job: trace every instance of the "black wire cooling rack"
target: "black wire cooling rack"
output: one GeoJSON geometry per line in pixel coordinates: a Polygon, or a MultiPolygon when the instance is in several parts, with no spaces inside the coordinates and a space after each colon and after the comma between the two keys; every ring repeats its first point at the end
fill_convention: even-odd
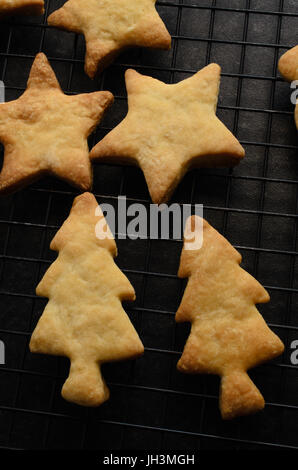
{"type": "MultiPolygon", "coordinates": [[[[176,363],[189,331],[189,325],[175,325],[174,314],[181,298],[183,283],[176,277],[182,241],[142,240],[118,240],[118,262],[136,288],[137,301],[127,309],[145,345],[145,355],[140,360],[105,365],[104,372],[111,390],[111,400],[98,409],[88,410],[66,403],[60,396],[60,390],[68,369],[68,360],[30,354],[28,348],[30,335],[47,301],[35,297],[35,287],[55,255],[49,251],[49,242],[69,212],[75,191],[64,183],[48,178],[12,196],[0,199],[0,339],[6,344],[6,364],[0,368],[0,447],[17,449],[187,449],[258,449],[298,447],[298,367],[290,362],[291,342],[298,338],[298,283],[297,238],[298,183],[297,132],[294,124],[289,85],[278,76],[277,65],[280,54],[297,43],[298,0],[174,0],[158,2],[158,9],[173,37],[172,51],[133,50],[120,56],[119,60],[93,83],[83,72],[84,40],[79,36],[49,28],[45,19],[17,17],[0,23],[0,77],[5,83],[7,101],[16,98],[23,92],[34,56],[39,50],[46,53],[66,94],[108,89],[116,95],[115,104],[91,140],[92,145],[124,117],[126,110],[124,71],[128,66],[168,82],[180,81],[212,61],[219,63],[223,70],[218,115],[246,147],[246,159],[234,170],[195,170],[186,176],[172,199],[180,203],[203,203],[206,218],[231,241],[243,255],[243,266],[269,289],[272,301],[260,309],[269,325],[286,342],[285,354],[275,361],[252,370],[251,376],[264,395],[268,405],[262,413],[230,422],[222,422],[218,409],[218,378],[210,376],[186,376],[176,372],[176,363]]],[[[96,165],[94,191],[99,201],[117,203],[117,195],[126,195],[129,201],[150,202],[142,173],[138,169],[109,165],[96,165]]],[[[46,1],[46,16],[64,1],[46,1]]]]}

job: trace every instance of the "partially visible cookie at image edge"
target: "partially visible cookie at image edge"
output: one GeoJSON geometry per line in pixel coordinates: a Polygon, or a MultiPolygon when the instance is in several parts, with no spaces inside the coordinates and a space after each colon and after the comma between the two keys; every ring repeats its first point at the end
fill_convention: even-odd
{"type": "Polygon", "coordinates": [[[44,0],[0,0],[0,18],[3,16],[8,16],[16,14],[41,15],[44,13],[44,0]]]}
{"type": "Polygon", "coordinates": [[[111,0],[107,1],[89,0],[68,0],[61,8],[53,12],[48,18],[48,24],[66,30],[84,34],[86,42],[85,70],[89,77],[94,78],[97,72],[100,72],[114,60],[121,50],[132,47],[143,47],[169,49],[171,45],[171,37],[156,10],[155,6],[156,0],[111,0]]]}
{"type": "MultiPolygon", "coordinates": [[[[292,82],[298,79],[298,45],[288,51],[284,54],[282,56],[279,61],[278,67],[281,74],[287,81],[292,82]]],[[[295,114],[295,119],[297,130],[298,128],[298,106],[296,103],[295,114]]]]}

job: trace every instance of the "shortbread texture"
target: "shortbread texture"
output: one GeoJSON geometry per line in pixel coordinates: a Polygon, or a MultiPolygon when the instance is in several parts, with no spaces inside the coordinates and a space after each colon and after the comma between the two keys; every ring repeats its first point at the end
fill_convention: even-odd
{"type": "Polygon", "coordinates": [[[22,96],[14,101],[0,104],[0,139],[5,148],[3,168],[0,174],[0,193],[9,193],[27,185],[42,176],[48,174],[61,178],[81,190],[89,190],[92,185],[92,175],[87,138],[102,118],[104,111],[113,100],[113,95],[108,92],[99,92],[69,96],[63,93],[52,69],[45,55],[41,53],[36,56],[32,67],[26,89],[22,96]]]}
{"type": "MultiPolygon", "coordinates": [[[[290,82],[298,80],[298,45],[288,51],[280,58],[278,67],[281,74],[286,80],[290,82]]],[[[295,122],[298,130],[298,104],[296,104],[295,113],[295,122]]]]}
{"type": "Polygon", "coordinates": [[[62,396],[67,400],[83,406],[99,406],[109,398],[109,391],[101,374],[100,367],[102,363],[137,357],[145,350],[120,301],[136,299],[134,289],[126,277],[116,265],[113,258],[117,253],[116,245],[94,196],[89,193],[85,193],[75,199],[69,216],[50,244],[51,249],[59,252],[57,260],[51,265],[36,290],[36,294],[50,299],[33,333],[30,343],[30,352],[63,356],[69,357],[71,363],[69,376],[62,389],[62,396]],[[101,223],[103,231],[110,234],[111,238],[100,239],[96,237],[95,228],[97,223],[101,223]]]}
{"type": "Polygon", "coordinates": [[[220,81],[220,67],[216,64],[211,64],[191,77],[176,84],[166,84],[149,76],[144,76],[133,70],[127,70],[126,75],[126,84],[128,96],[128,113],[125,119],[99,142],[92,150],[90,156],[92,160],[107,161],[138,165],[143,171],[151,197],[153,202],[158,204],[167,202],[180,181],[189,169],[203,167],[216,167],[235,166],[244,156],[244,149],[233,135],[215,115],[220,81]]]}
{"type": "MultiPolygon", "coordinates": [[[[276,357],[282,353],[284,349],[282,342],[268,327],[256,307],[255,303],[264,303],[270,300],[268,293],[252,276],[240,267],[241,255],[231,246],[229,242],[204,220],[203,225],[203,246],[199,249],[191,250],[183,248],[178,276],[189,280],[181,304],[176,315],[176,322],[192,322],[191,332],[184,349],[183,354],[178,363],[178,368],[181,372],[215,374],[221,376],[220,407],[222,418],[227,419],[256,412],[264,407],[264,398],[247,374],[247,370],[263,362],[276,357]]],[[[189,241],[199,228],[200,224],[196,220],[196,216],[192,216],[186,225],[185,240],[189,241]]]]}
{"type": "Polygon", "coordinates": [[[84,34],[86,42],[86,50],[85,71],[92,78],[110,64],[121,50],[134,46],[167,49],[171,47],[171,37],[155,8],[156,0],[68,0],[62,7],[51,14],[47,20],[50,25],[66,30],[84,34]]]}
{"type": "Polygon", "coordinates": [[[44,12],[44,0],[0,0],[0,19],[2,15],[3,16],[17,14],[42,15],[44,12]]]}

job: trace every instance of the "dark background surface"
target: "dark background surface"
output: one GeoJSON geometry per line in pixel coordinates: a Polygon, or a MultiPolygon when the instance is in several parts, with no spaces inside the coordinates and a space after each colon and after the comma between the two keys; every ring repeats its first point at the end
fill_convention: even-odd
{"type": "MultiPolygon", "coordinates": [[[[87,410],[67,403],[59,396],[68,368],[68,360],[46,356],[31,355],[28,349],[30,335],[45,305],[45,300],[34,297],[35,287],[55,255],[49,251],[50,240],[69,212],[75,192],[71,187],[49,177],[12,196],[0,199],[0,339],[6,343],[6,365],[0,368],[0,448],[45,449],[49,448],[112,449],[268,449],[278,445],[298,447],[298,368],[290,363],[290,342],[298,338],[298,308],[297,215],[298,183],[297,132],[294,124],[289,85],[280,78],[277,71],[278,57],[297,42],[298,14],[297,0],[173,0],[158,2],[158,9],[174,39],[172,51],[133,50],[123,55],[94,83],[83,73],[84,39],[76,35],[48,28],[43,18],[15,18],[0,24],[0,77],[6,84],[6,100],[16,99],[23,91],[34,56],[40,50],[46,53],[64,91],[78,93],[107,88],[115,94],[116,101],[89,144],[94,143],[126,115],[124,72],[128,66],[168,82],[175,82],[189,76],[209,62],[216,61],[222,66],[223,73],[217,114],[245,146],[247,158],[234,170],[195,170],[186,176],[173,197],[173,201],[205,204],[205,218],[237,247],[243,256],[243,266],[269,289],[272,301],[259,308],[266,320],[286,344],[285,354],[274,362],[254,369],[250,374],[268,402],[265,410],[257,415],[222,423],[218,409],[218,378],[206,376],[186,376],[176,372],[176,364],[188,334],[189,325],[175,325],[174,314],[181,298],[183,284],[176,276],[182,244],[175,241],[118,241],[118,263],[132,282],[137,292],[137,301],[127,309],[144,343],[146,351],[142,359],[104,366],[104,373],[111,390],[111,399],[99,409],[87,410]]],[[[120,193],[133,201],[150,201],[143,176],[138,169],[98,164],[95,168],[94,190],[99,202],[113,202],[120,193]]],[[[46,1],[47,12],[56,9],[63,1],[46,1]]]]}

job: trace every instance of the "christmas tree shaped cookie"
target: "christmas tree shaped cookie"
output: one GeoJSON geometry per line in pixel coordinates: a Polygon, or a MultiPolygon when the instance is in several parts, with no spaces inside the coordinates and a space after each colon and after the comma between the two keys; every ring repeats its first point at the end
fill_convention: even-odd
{"type": "Polygon", "coordinates": [[[86,42],[85,72],[93,79],[98,69],[101,71],[111,63],[121,50],[132,46],[169,49],[171,45],[171,37],[155,8],[156,0],[68,0],[62,7],[51,14],[48,19],[48,23],[59,28],[84,34],[86,42]]]}
{"type": "MultiPolygon", "coordinates": [[[[298,45],[288,51],[280,58],[278,67],[281,74],[287,81],[292,82],[298,80],[298,45]]],[[[295,115],[295,119],[297,130],[298,128],[298,105],[296,102],[295,115]]]]}
{"type": "Polygon", "coordinates": [[[44,0],[0,0],[0,17],[5,15],[11,15],[16,13],[34,15],[40,15],[44,13],[44,0]]]}
{"type": "Polygon", "coordinates": [[[128,113],[124,120],[101,140],[91,151],[90,156],[92,160],[117,162],[127,164],[138,165],[143,171],[152,200],[156,204],[167,202],[180,181],[188,170],[193,168],[234,166],[239,163],[244,156],[244,149],[233,135],[216,116],[216,111],[219,89],[221,68],[216,64],[210,64],[191,77],[175,84],[167,84],[148,76],[144,76],[133,70],[126,71],[126,84],[128,95],[128,113]]]}
{"type": "Polygon", "coordinates": [[[37,294],[50,299],[33,333],[30,343],[30,352],[63,356],[69,357],[71,363],[69,376],[62,389],[62,395],[66,400],[85,406],[98,406],[109,398],[109,391],[101,375],[100,367],[104,362],[133,358],[143,353],[144,348],[135,330],[121,305],[121,300],[135,300],[134,290],[129,281],[112,260],[117,251],[115,242],[93,195],[85,193],[75,199],[70,215],[52,241],[51,249],[59,252],[58,258],[50,267],[37,288],[37,294]],[[95,228],[97,223],[102,223],[102,233],[110,233],[110,238],[99,239],[96,235],[95,228]]]}
{"type": "MultiPolygon", "coordinates": [[[[221,376],[220,408],[223,419],[228,419],[258,411],[264,407],[264,400],[261,394],[247,374],[247,370],[282,353],[284,348],[282,342],[268,327],[254,304],[269,301],[269,296],[265,289],[250,275],[240,267],[241,255],[231,246],[229,242],[204,220],[203,225],[203,243],[201,248],[192,250],[183,248],[179,271],[180,278],[189,278],[181,304],[176,315],[177,322],[192,322],[191,332],[182,355],[178,363],[178,370],[187,373],[209,373],[221,376]]],[[[191,216],[187,223],[185,234],[185,243],[190,241],[200,224],[196,222],[195,216],[191,216]]]]}

